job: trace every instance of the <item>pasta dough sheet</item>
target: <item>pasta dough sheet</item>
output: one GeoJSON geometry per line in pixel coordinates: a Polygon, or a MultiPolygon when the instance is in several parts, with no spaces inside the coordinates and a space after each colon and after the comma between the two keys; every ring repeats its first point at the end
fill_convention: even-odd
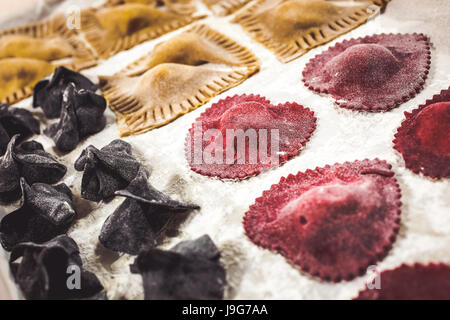
{"type": "MultiPolygon", "coordinates": [[[[402,191],[402,218],[399,236],[388,256],[377,265],[379,271],[394,268],[402,264],[438,262],[450,263],[450,180],[433,181],[407,170],[400,154],[393,149],[393,136],[404,118],[403,112],[412,110],[450,85],[450,44],[448,40],[448,23],[450,16],[448,0],[394,0],[389,3],[385,12],[352,31],[327,44],[311,50],[299,59],[287,64],[280,63],[274,54],[255,41],[237,24],[230,24],[233,15],[225,17],[211,16],[201,22],[209,25],[249,48],[261,62],[261,71],[238,86],[219,95],[203,106],[165,126],[141,135],[123,138],[132,145],[134,152],[148,169],[153,170],[149,182],[175,199],[200,205],[202,210],[191,214],[177,230],[161,246],[168,248],[183,240],[194,239],[208,232],[223,254],[221,260],[227,271],[228,285],[225,299],[349,299],[355,297],[364,287],[369,275],[356,278],[350,282],[328,283],[312,278],[292,266],[280,255],[257,247],[245,235],[242,223],[243,216],[255,199],[283,176],[324,165],[378,157],[392,164],[402,191]],[[212,104],[228,96],[242,93],[263,95],[273,103],[296,102],[313,110],[317,119],[317,129],[301,154],[279,168],[242,182],[225,182],[199,175],[191,171],[184,156],[185,137],[194,120],[212,104]],[[415,98],[386,113],[363,113],[339,108],[330,97],[319,95],[307,89],[301,81],[301,73],[305,65],[311,58],[342,40],[378,33],[424,33],[430,36],[432,44],[432,63],[429,77],[424,88],[415,98]]],[[[109,203],[94,203],[80,199],[81,174],[74,171],[73,164],[84,148],[91,144],[102,147],[120,136],[114,114],[107,109],[107,127],[100,133],[88,138],[74,151],[58,158],[70,169],[63,180],[73,190],[79,218],[68,233],[79,244],[85,267],[97,275],[107,291],[109,299],[143,299],[141,276],[130,273],[129,266],[134,260],[133,256],[111,253],[99,245],[98,236],[105,220],[124,199],[117,197],[109,203]]],[[[96,67],[81,72],[97,82],[97,75],[111,75],[147,53],[158,43],[187,29],[183,28],[155,40],[144,43],[128,51],[120,53],[96,67]]],[[[31,109],[31,98],[17,104],[30,110],[42,120],[41,130],[47,125],[41,111],[31,109]]],[[[57,154],[50,139],[42,135],[35,139],[44,144],[47,151],[57,154]]],[[[204,5],[199,4],[200,11],[208,12],[204,5]]],[[[1,260],[0,271],[7,265],[1,260]]],[[[6,213],[14,210],[12,206],[5,209],[6,213]]],[[[82,6],[90,1],[77,1],[82,6]]],[[[0,252],[0,260],[7,254],[0,252]]],[[[18,296],[19,292],[12,292],[12,296],[18,296]]]]}

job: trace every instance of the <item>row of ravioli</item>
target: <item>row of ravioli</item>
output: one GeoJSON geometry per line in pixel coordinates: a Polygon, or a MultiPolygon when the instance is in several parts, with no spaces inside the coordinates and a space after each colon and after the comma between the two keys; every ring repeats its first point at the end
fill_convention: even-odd
{"type": "MultiPolygon", "coordinates": [[[[350,280],[366,272],[366,268],[386,256],[394,243],[400,224],[401,190],[388,163],[375,159],[335,165],[308,171],[284,178],[256,200],[245,215],[244,228],[249,238],[257,245],[280,253],[306,273],[326,281],[350,280]]],[[[93,201],[102,201],[118,195],[127,198],[105,222],[99,236],[100,243],[108,249],[139,256],[130,270],[143,273],[145,297],[151,299],[189,298],[222,299],[226,282],[225,272],[219,261],[220,254],[208,236],[180,244],[168,252],[154,249],[176,213],[197,210],[198,206],[174,201],[148,184],[148,171],[139,164],[132,154],[131,146],[119,139],[100,149],[89,145],[74,164],[76,170],[83,172],[81,197],[93,201]],[[155,272],[170,272],[175,281],[154,283],[155,272]],[[208,272],[199,274],[193,266],[204,263],[208,272]],[[155,270],[152,260],[162,261],[155,270]]],[[[63,249],[64,263],[82,268],[76,245],[68,236],[57,236],[66,232],[77,216],[70,189],[64,184],[54,186],[65,174],[66,168],[60,164],[35,141],[24,142],[18,146],[19,139],[39,132],[39,122],[26,110],[3,106],[0,121],[7,142],[0,166],[2,201],[12,201],[21,196],[21,207],[0,221],[0,240],[5,249],[12,250],[11,270],[27,298],[105,298],[101,285],[91,273],[84,271],[87,292],[71,291],[62,285],[50,292],[42,288],[36,293],[35,286],[47,282],[28,276],[41,267],[44,275],[59,261],[50,262],[45,257],[63,249]],[[38,259],[36,264],[26,259],[38,259]],[[20,256],[28,257],[18,262],[20,256]]],[[[293,102],[274,106],[265,97],[241,95],[221,100],[206,110],[194,124],[187,137],[187,143],[195,143],[193,131],[199,121],[206,123],[202,130],[219,124],[219,129],[239,128],[278,129],[281,145],[281,163],[298,154],[315,129],[316,120],[312,111],[293,102]]],[[[60,122],[50,125],[60,132],[48,128],[43,132],[54,138],[57,147],[70,146],[66,151],[74,150],[79,141],[72,138],[85,136],[73,132],[82,132],[83,127],[102,128],[105,100],[95,93],[95,87],[86,77],[64,68],[59,68],[51,79],[45,79],[35,87],[34,104],[41,107],[47,117],[60,117],[60,122]]],[[[445,137],[449,124],[450,90],[444,90],[407,116],[397,135],[397,148],[415,161],[423,159],[417,170],[428,164],[441,175],[448,178],[448,142],[445,137]],[[431,142],[436,148],[430,151],[431,142]]],[[[409,281],[418,281],[425,291],[413,293],[419,297],[432,294],[445,299],[446,285],[435,286],[448,276],[448,267],[444,265],[417,266],[401,266],[393,275],[393,288],[407,277],[409,281]],[[431,283],[421,284],[419,274],[425,274],[436,279],[431,283]],[[399,271],[402,277],[394,276],[399,271]]],[[[245,178],[274,167],[271,163],[242,164],[235,160],[232,164],[198,164],[191,162],[192,169],[202,174],[226,178],[219,173],[228,172],[227,178],[245,178]]],[[[380,298],[411,293],[397,288],[393,292],[381,293],[368,290],[361,293],[361,298],[380,298]]],[[[66,279],[55,272],[56,279],[66,279]]],[[[160,282],[167,277],[156,277],[160,282]]],[[[206,149],[209,141],[201,147],[206,149]]]]}
{"type": "MultiPolygon", "coordinates": [[[[259,70],[259,63],[252,53],[229,38],[204,25],[198,25],[159,44],[147,55],[136,61],[114,76],[100,76],[100,87],[110,107],[116,114],[120,133],[124,136],[143,133],[166,124],[206,103],[215,96],[239,84],[259,70]]],[[[423,34],[378,34],[344,41],[311,59],[303,71],[303,81],[308,88],[322,94],[329,93],[340,107],[368,112],[378,112],[390,110],[409,100],[422,90],[429,72],[431,59],[430,40],[423,34]]],[[[36,101],[35,106],[42,102],[36,101]]]]}
{"type": "MultiPolygon", "coordinates": [[[[148,54],[113,76],[100,76],[100,87],[110,107],[117,115],[119,131],[123,136],[142,133],[164,125],[204,104],[215,96],[241,83],[259,70],[258,60],[251,52],[231,39],[205,25],[200,24],[159,44],[148,54]]],[[[421,34],[378,34],[356,39],[346,40],[339,43],[313,58],[307,65],[303,72],[303,81],[310,89],[322,94],[329,93],[340,107],[357,110],[374,112],[387,111],[409,100],[422,90],[430,68],[431,55],[429,38],[421,34]]],[[[37,101],[35,106],[45,102],[37,101]]]]}
{"type": "MultiPolygon", "coordinates": [[[[0,103],[13,104],[31,95],[32,89],[38,80],[51,74],[57,66],[63,66],[77,71],[95,66],[102,59],[106,59],[117,53],[190,24],[205,16],[195,13],[198,1],[192,0],[110,0],[100,7],[84,9],[76,17],[60,15],[36,24],[0,31],[0,103]]],[[[388,1],[382,0],[370,1],[356,0],[344,5],[336,1],[314,0],[281,0],[277,1],[259,0],[202,0],[214,13],[226,15],[241,9],[233,18],[233,22],[239,23],[258,41],[274,52],[284,62],[291,61],[317,46],[326,43],[360,25],[383,9],[388,1]],[[289,12],[295,12],[294,22],[289,12]]],[[[115,96],[111,96],[113,110],[117,112],[119,118],[136,110],[136,103],[153,112],[174,112],[173,116],[162,113],[163,119],[157,119],[143,128],[133,126],[131,118],[124,120],[129,128],[121,130],[122,134],[133,134],[159,126],[175,118],[177,114],[186,112],[204,103],[216,94],[240,83],[259,69],[259,65],[253,54],[227,37],[197,25],[191,30],[191,40],[172,40],[152,62],[150,58],[138,69],[149,69],[164,63],[174,63],[179,67],[169,71],[176,74],[194,72],[199,77],[208,77],[207,81],[199,81],[194,88],[177,99],[155,99],[161,94],[157,92],[151,97],[140,97],[135,103],[128,101],[126,106],[114,104],[115,96]],[[206,72],[202,66],[205,62],[224,64],[235,70],[228,73],[206,72]],[[199,47],[202,57],[193,57],[188,61],[175,55],[177,50],[196,50],[192,46],[199,47]]],[[[132,118],[143,116],[141,112],[132,118]]],[[[197,78],[191,77],[183,81],[187,81],[197,78]]],[[[165,70],[159,70],[160,75],[165,70]]]]}
{"type": "MultiPolygon", "coordinates": [[[[44,132],[54,139],[57,149],[63,152],[71,152],[84,137],[101,131],[105,125],[104,112],[108,101],[111,108],[119,114],[118,121],[119,130],[124,134],[141,133],[164,124],[199,106],[212,97],[212,92],[220,93],[247,77],[242,71],[214,71],[200,62],[243,61],[248,64],[248,71],[255,70],[255,62],[249,52],[204,25],[200,25],[157,46],[152,53],[129,66],[124,73],[109,77],[100,77],[100,87],[107,100],[96,93],[97,86],[80,74],[62,67],[58,67],[51,78],[40,81],[34,88],[33,108],[41,107],[47,119],[60,118],[59,122],[49,126],[44,132]],[[197,45],[202,37],[224,44],[229,52],[239,52],[237,56],[227,56],[226,51],[220,53],[220,46],[201,51],[202,47],[197,45]],[[187,98],[180,104],[170,104],[160,108],[151,108],[153,101],[175,101],[187,93],[197,99],[187,98]],[[168,60],[186,61],[191,64],[157,63],[168,60]],[[200,89],[201,83],[216,79],[200,89]]],[[[297,155],[316,130],[316,118],[311,110],[294,102],[274,106],[265,97],[241,95],[224,99],[215,103],[196,120],[186,137],[186,157],[193,171],[204,175],[226,179],[247,178],[280,165],[297,155]],[[227,131],[257,129],[253,141],[246,142],[243,155],[233,139],[227,139],[227,131]],[[270,159],[262,159],[262,141],[265,145],[270,159]],[[227,149],[238,151],[226,154],[227,149]]],[[[429,38],[421,34],[378,34],[341,42],[311,59],[303,71],[303,82],[310,89],[322,94],[329,93],[340,107],[364,111],[387,111],[409,100],[422,90],[430,70],[431,55],[429,38]]],[[[394,147],[402,153],[408,168],[434,178],[448,178],[448,109],[445,103],[449,92],[444,89],[424,105],[412,114],[407,114],[407,120],[397,134],[394,147]],[[430,150],[429,144],[435,145],[435,150],[430,150]]],[[[3,106],[4,117],[12,116],[16,109],[3,106]]],[[[3,135],[1,149],[4,150],[12,135],[3,135]]],[[[34,124],[30,132],[37,131],[34,124]]]]}

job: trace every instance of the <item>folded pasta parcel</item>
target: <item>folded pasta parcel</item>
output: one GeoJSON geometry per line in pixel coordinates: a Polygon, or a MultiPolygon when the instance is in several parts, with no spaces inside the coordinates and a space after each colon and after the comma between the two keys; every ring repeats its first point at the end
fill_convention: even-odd
{"type": "Polygon", "coordinates": [[[115,75],[107,77],[100,77],[100,86],[112,109],[118,117],[119,130],[122,136],[142,133],[164,125],[202,105],[218,94],[239,84],[259,70],[259,62],[249,50],[227,37],[204,25],[197,25],[191,29],[172,38],[156,46],[153,51],[115,75]]]}
{"type": "Polygon", "coordinates": [[[81,29],[80,31],[96,51],[100,58],[107,58],[121,51],[129,49],[142,42],[156,38],[162,35],[187,25],[202,17],[203,16],[194,16],[187,14],[180,14],[166,8],[155,7],[154,4],[136,3],[125,3],[123,4],[114,6],[108,5],[97,8],[90,8],[83,11],[81,15],[81,29]]]}
{"type": "Polygon", "coordinates": [[[254,39],[260,42],[276,54],[281,62],[289,62],[303,55],[313,48],[324,44],[338,37],[363,24],[370,18],[379,13],[390,0],[352,0],[348,1],[336,0],[256,0],[234,18],[234,22],[241,24],[245,30],[251,34],[254,39]]]}
{"type": "Polygon", "coordinates": [[[31,95],[35,84],[43,78],[53,73],[54,69],[59,66],[65,66],[76,71],[93,66],[97,63],[93,54],[73,31],[68,29],[66,25],[66,19],[62,14],[51,19],[35,24],[18,27],[0,32],[0,102],[10,104],[17,102],[31,95]]]}

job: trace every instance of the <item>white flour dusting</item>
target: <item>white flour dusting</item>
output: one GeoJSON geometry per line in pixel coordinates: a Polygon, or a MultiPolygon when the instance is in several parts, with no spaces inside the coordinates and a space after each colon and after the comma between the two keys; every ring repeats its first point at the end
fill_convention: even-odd
{"type": "MultiPolygon", "coordinates": [[[[256,42],[238,25],[229,23],[230,18],[210,18],[201,21],[248,47],[261,61],[261,71],[242,84],[216,97],[209,103],[163,127],[139,136],[125,138],[133,147],[133,151],[152,172],[150,182],[157,188],[180,200],[200,205],[202,209],[192,213],[179,228],[179,234],[167,240],[162,247],[168,248],[181,241],[193,239],[208,233],[222,252],[222,261],[228,272],[227,299],[350,299],[363,289],[368,276],[337,284],[327,283],[310,277],[292,266],[280,255],[257,247],[244,234],[242,220],[247,209],[262,192],[288,174],[334,163],[378,157],[391,163],[402,190],[402,222],[399,236],[388,256],[377,265],[380,271],[396,267],[403,263],[450,262],[450,181],[434,181],[405,169],[401,155],[392,148],[393,136],[403,119],[403,111],[410,111],[450,85],[450,51],[448,22],[450,18],[450,8],[447,0],[392,0],[384,14],[330,43],[313,50],[294,62],[282,65],[272,53],[256,42]],[[184,157],[184,143],[187,132],[195,119],[213,103],[227,96],[242,93],[263,95],[273,103],[294,101],[313,110],[318,120],[316,131],[300,155],[279,168],[242,182],[224,182],[195,174],[190,170],[184,157]],[[432,65],[424,90],[413,99],[386,113],[368,114],[338,108],[328,96],[321,96],[308,90],[301,81],[301,73],[308,60],[336,43],[345,39],[373,34],[374,33],[424,33],[430,36],[432,43],[432,65]]],[[[108,292],[108,298],[143,299],[143,294],[141,277],[130,273],[129,266],[134,260],[133,256],[111,253],[99,245],[98,236],[105,220],[124,199],[117,197],[109,203],[94,203],[80,199],[81,173],[74,171],[73,164],[84,148],[91,144],[100,148],[119,137],[114,115],[109,109],[106,113],[108,124],[104,131],[87,139],[74,151],[58,158],[69,170],[63,181],[72,189],[80,216],[68,234],[79,244],[85,267],[96,274],[108,292]]],[[[96,75],[111,75],[149,51],[156,44],[179,32],[177,31],[123,52],[92,69],[81,72],[96,81],[96,75]]],[[[42,130],[46,126],[42,111],[31,109],[31,98],[17,104],[30,110],[43,121],[42,130]]],[[[50,139],[42,135],[37,138],[49,152],[57,154],[50,139]]]]}

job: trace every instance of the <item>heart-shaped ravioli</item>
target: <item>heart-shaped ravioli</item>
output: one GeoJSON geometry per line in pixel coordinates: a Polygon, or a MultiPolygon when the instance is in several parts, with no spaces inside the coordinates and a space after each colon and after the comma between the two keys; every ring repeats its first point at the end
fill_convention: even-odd
{"type": "Polygon", "coordinates": [[[343,163],[298,173],[281,179],[280,183],[272,186],[270,190],[264,192],[262,197],[258,198],[245,215],[244,228],[249,238],[260,247],[279,252],[295,265],[299,266],[303,271],[327,281],[335,281],[350,280],[357,276],[365,273],[368,267],[384,257],[390,249],[399,229],[401,192],[390,165],[384,161],[376,159],[343,163]]]}
{"type": "Polygon", "coordinates": [[[273,105],[263,97],[251,95],[236,95],[217,102],[204,112],[195,122],[189,131],[186,141],[186,157],[192,170],[203,175],[225,179],[242,179],[256,175],[264,171],[279,166],[298,154],[309,139],[316,127],[316,119],[312,111],[296,103],[289,103],[273,105]]]}
{"type": "Polygon", "coordinates": [[[394,148],[401,153],[405,161],[406,167],[416,173],[422,173],[427,176],[434,178],[450,178],[450,88],[445,90],[442,90],[440,94],[436,95],[425,103],[410,113],[405,112],[406,119],[405,119],[395,135],[394,148]]]}
{"type": "Polygon", "coordinates": [[[361,38],[346,40],[337,44],[310,60],[303,72],[303,80],[306,86],[319,93],[329,93],[340,107],[351,109],[376,112],[389,110],[410,99],[422,90],[429,71],[431,58],[429,38],[422,34],[378,34],[361,38]]]}

